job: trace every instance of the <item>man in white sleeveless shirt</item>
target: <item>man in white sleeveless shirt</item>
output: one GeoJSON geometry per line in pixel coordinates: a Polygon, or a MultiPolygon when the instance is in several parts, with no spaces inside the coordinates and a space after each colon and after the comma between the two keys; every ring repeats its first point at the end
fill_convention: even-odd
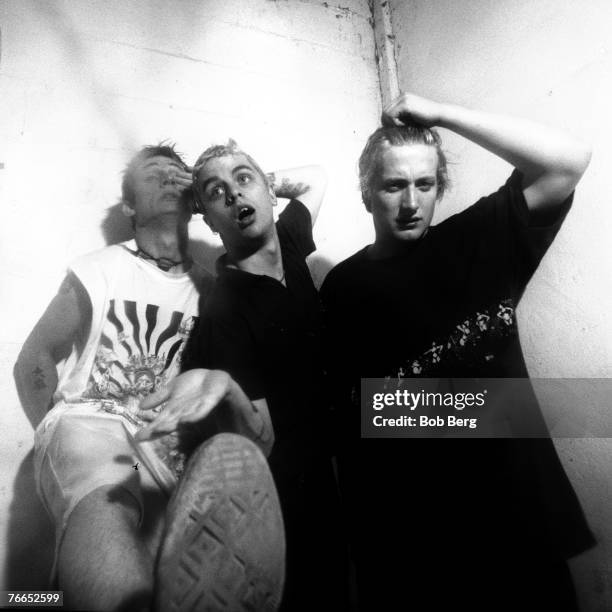
{"type": "Polygon", "coordinates": [[[38,493],[56,525],[56,549],[51,581],[64,591],[64,604],[75,609],[127,610],[205,607],[225,600],[232,609],[277,609],[284,578],[284,536],[276,492],[262,452],[269,453],[274,438],[268,415],[258,410],[227,373],[212,370],[183,374],[180,397],[171,394],[186,340],[197,319],[199,296],[210,290],[212,277],[192,261],[187,250],[191,176],[185,163],[171,146],[144,147],[127,165],[122,184],[123,212],[132,218],[135,239],[88,254],[72,262],[60,289],[26,341],[15,366],[15,379],[25,412],[35,428],[35,470],[38,493]],[[167,413],[173,433],[148,442],[135,442],[135,435],[144,423],[167,413]],[[141,400],[153,393],[170,397],[162,412],[142,410],[141,400]],[[185,466],[184,433],[201,445],[185,466]],[[56,366],[64,358],[66,362],[58,377],[56,366]]]}

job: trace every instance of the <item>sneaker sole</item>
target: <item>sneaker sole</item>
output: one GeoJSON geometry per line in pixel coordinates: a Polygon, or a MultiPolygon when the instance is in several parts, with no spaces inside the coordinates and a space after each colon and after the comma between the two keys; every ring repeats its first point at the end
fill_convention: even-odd
{"type": "Polygon", "coordinates": [[[190,611],[273,612],[279,608],[284,583],[285,547],[284,527],[277,493],[266,459],[256,445],[242,436],[231,434],[219,434],[200,446],[191,459],[176,491],[168,506],[166,529],[157,562],[155,609],[163,612],[190,611]]]}

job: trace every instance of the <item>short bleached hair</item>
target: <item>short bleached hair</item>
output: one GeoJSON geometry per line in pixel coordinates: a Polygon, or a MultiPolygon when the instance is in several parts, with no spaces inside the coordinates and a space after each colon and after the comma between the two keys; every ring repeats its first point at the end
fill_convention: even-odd
{"type": "Polygon", "coordinates": [[[359,179],[363,202],[368,209],[373,178],[377,170],[380,156],[387,146],[399,146],[417,144],[421,144],[433,147],[436,151],[438,160],[436,176],[438,193],[436,198],[441,199],[446,190],[450,187],[450,182],[448,177],[447,160],[442,148],[441,138],[436,130],[413,124],[378,128],[369,138],[359,160],[359,179]]]}
{"type": "Polygon", "coordinates": [[[235,140],[230,138],[226,144],[222,145],[214,145],[206,149],[198,158],[193,166],[192,179],[193,189],[197,210],[200,214],[204,214],[205,210],[201,191],[198,185],[197,180],[199,173],[208,162],[213,159],[228,156],[243,155],[253,167],[262,177],[267,185],[269,183],[268,178],[259,165],[251,156],[240,148],[235,140]]]}

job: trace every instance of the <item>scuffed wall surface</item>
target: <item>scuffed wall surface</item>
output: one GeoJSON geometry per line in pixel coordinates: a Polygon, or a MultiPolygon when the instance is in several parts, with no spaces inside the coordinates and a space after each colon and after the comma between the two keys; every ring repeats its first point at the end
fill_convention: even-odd
{"type": "MultiPolygon", "coordinates": [[[[355,166],[362,144],[379,119],[380,100],[368,1],[348,0],[341,3],[304,0],[213,0],[47,1],[5,0],[0,5],[1,52],[0,67],[0,195],[3,217],[0,227],[0,262],[2,330],[0,334],[0,389],[4,403],[0,416],[0,558],[4,575],[0,588],[44,587],[52,540],[32,488],[31,446],[33,433],[21,410],[10,373],[21,344],[59,286],[66,264],[77,255],[104,246],[105,238],[101,226],[109,208],[118,201],[121,171],[128,158],[139,146],[170,138],[191,162],[208,145],[232,136],[268,170],[315,162],[325,164],[332,180],[315,233],[320,249],[312,264],[318,280],[331,264],[356,250],[370,234],[370,222],[359,203],[355,166]]],[[[209,267],[219,245],[198,218],[190,228],[199,254],[209,267]]]]}
{"type": "MultiPolygon", "coordinates": [[[[593,160],[577,191],[574,207],[523,298],[520,310],[521,336],[531,375],[538,377],[610,377],[612,372],[612,321],[605,315],[612,301],[612,212],[607,179],[611,165],[612,120],[609,110],[612,99],[612,6],[606,1],[502,0],[431,1],[423,0],[391,1],[400,87],[440,101],[451,102],[489,111],[513,113],[562,127],[594,144],[593,160]]],[[[584,611],[600,612],[612,609],[612,487],[611,483],[612,443],[607,439],[556,440],[559,453],[600,542],[598,547],[572,562],[584,611]]],[[[509,166],[452,134],[441,131],[450,156],[454,187],[439,207],[436,217],[438,221],[499,186],[509,174],[509,166]]],[[[589,411],[596,411],[598,418],[609,418],[608,407],[573,394],[569,384],[565,409],[580,412],[580,419],[588,422],[589,411]]],[[[554,420],[555,405],[544,407],[554,420]]]]}

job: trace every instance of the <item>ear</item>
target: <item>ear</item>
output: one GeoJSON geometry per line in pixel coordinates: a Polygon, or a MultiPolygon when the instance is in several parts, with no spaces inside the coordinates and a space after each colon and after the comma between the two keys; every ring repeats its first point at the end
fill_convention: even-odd
{"type": "Polygon", "coordinates": [[[277,197],[271,184],[268,184],[268,189],[272,203],[272,206],[276,206],[278,203],[277,197]]]}
{"type": "Polygon", "coordinates": [[[132,207],[124,200],[120,203],[122,204],[122,208],[121,209],[123,214],[127,217],[132,217],[135,215],[135,211],[133,207],[132,207]]]}

